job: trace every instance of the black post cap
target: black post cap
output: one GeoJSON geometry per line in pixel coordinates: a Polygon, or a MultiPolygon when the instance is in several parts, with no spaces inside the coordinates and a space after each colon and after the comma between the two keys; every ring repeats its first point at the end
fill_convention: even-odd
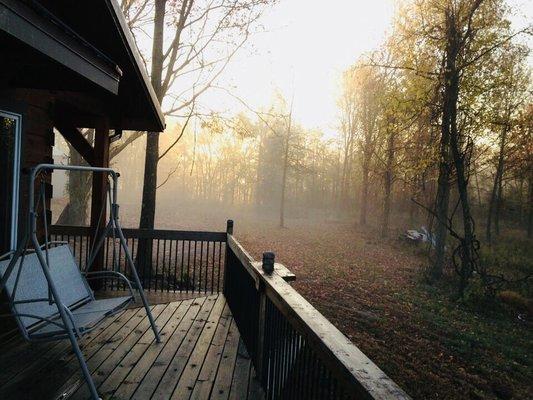
{"type": "Polygon", "coordinates": [[[275,257],[275,253],[271,252],[265,252],[263,253],[262,266],[263,270],[268,274],[272,274],[274,270],[275,257]]]}
{"type": "Polygon", "coordinates": [[[234,221],[230,219],[231,220],[227,220],[227,224],[226,231],[227,233],[232,235],[233,233],[234,221]]]}

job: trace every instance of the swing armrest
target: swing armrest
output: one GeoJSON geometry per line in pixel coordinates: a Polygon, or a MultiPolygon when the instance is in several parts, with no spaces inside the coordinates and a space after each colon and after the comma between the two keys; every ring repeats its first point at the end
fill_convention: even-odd
{"type": "Polygon", "coordinates": [[[81,339],[81,333],[79,329],[76,324],[74,316],[70,308],[65,305],[63,305],[64,310],[68,317],[71,322],[75,332],[79,339],[80,337],[81,339]]]}
{"type": "Polygon", "coordinates": [[[86,278],[86,280],[91,280],[102,279],[110,275],[119,277],[121,279],[125,281],[132,297],[134,297],[134,293],[133,288],[129,279],[123,274],[119,272],[115,271],[91,271],[89,272],[83,273],[86,278]],[[95,276],[92,275],[97,275],[95,276]]]}

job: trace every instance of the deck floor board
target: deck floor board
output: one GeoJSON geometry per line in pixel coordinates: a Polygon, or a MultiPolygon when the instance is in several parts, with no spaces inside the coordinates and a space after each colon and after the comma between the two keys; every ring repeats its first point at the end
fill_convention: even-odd
{"type": "MultiPolygon", "coordinates": [[[[131,309],[109,319],[82,340],[81,345],[100,395],[104,399],[209,399],[213,398],[254,399],[261,395],[254,370],[223,295],[212,295],[206,297],[174,301],[152,307],[156,323],[161,332],[162,343],[156,344],[142,309],[131,309]]],[[[28,343],[18,339],[9,342],[9,348],[0,347],[0,377],[3,381],[0,387],[0,398],[7,400],[30,399],[57,400],[61,395],[65,399],[79,400],[88,399],[88,391],[68,342],[42,344],[28,343]]]]}

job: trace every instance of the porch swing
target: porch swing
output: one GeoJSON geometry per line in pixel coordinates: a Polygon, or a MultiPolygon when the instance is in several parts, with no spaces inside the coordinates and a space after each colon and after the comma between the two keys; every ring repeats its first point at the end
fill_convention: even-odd
{"type": "MultiPolygon", "coordinates": [[[[122,310],[135,300],[133,286],[137,289],[157,342],[161,342],[159,334],[119,222],[117,198],[118,180],[119,175],[113,169],[83,166],[66,166],[50,164],[41,164],[31,169],[29,183],[29,212],[27,229],[16,250],[0,256],[0,293],[5,290],[9,308],[24,339],[28,341],[51,341],[69,339],[80,366],[93,400],[100,399],[78,342],[83,336],[92,330],[108,317],[122,310]],[[45,197],[45,189],[43,175],[54,170],[81,171],[106,174],[107,180],[106,202],[109,201],[109,220],[101,231],[97,239],[93,240],[86,266],[81,271],[67,242],[49,241],[45,197]],[[108,278],[122,280],[129,289],[129,295],[96,300],[87,280],[108,278]],[[113,237],[113,253],[114,267],[112,271],[91,271],[91,268],[107,237],[113,237]],[[119,271],[116,253],[116,245],[117,239],[124,252],[133,282],[119,271]],[[39,243],[37,229],[38,208],[41,208],[44,228],[44,244],[39,243]],[[36,202],[35,195],[35,181],[40,178],[40,191],[36,202]]],[[[98,233],[101,220],[105,218],[103,206],[96,229],[98,233]]]]}

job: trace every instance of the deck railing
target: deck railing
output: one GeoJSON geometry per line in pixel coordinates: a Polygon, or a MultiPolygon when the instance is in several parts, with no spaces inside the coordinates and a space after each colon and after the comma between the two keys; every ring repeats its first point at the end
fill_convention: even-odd
{"type": "MultiPolygon", "coordinates": [[[[263,262],[256,262],[233,236],[233,222],[229,220],[226,232],[192,232],[184,231],[123,229],[146,290],[212,293],[222,289],[262,386],[268,399],[410,399],[398,386],[289,284],[295,277],[287,268],[271,259],[272,253],[265,253],[263,262]],[[148,254],[138,255],[139,242],[143,240],[148,254]]],[[[51,226],[51,239],[69,241],[81,267],[87,262],[90,245],[90,227],[51,226]]],[[[104,248],[103,269],[117,268],[124,273],[124,255],[112,251],[113,238],[109,237],[104,248]]],[[[123,289],[109,281],[104,289],[123,289]]]]}
{"type": "MultiPolygon", "coordinates": [[[[226,232],[207,232],[197,231],[122,229],[132,255],[144,289],[149,291],[199,293],[213,293],[218,292],[222,289],[225,252],[226,232]]],[[[55,225],[51,225],[50,234],[52,240],[68,241],[81,268],[84,268],[88,260],[91,247],[90,239],[91,231],[90,227],[55,225]]],[[[103,270],[116,270],[127,274],[125,255],[118,244],[118,239],[111,236],[106,238],[103,248],[103,257],[100,262],[103,270]]],[[[102,289],[107,290],[126,290],[124,285],[113,279],[105,280],[102,289]]]]}
{"type": "Polygon", "coordinates": [[[232,235],[233,230],[230,225],[227,242],[224,293],[265,392],[267,399],[405,399],[409,398],[396,384],[293,288],[287,283],[295,277],[282,264],[274,264],[274,271],[269,274],[273,253],[264,254],[264,262],[256,262],[232,235]]]}

